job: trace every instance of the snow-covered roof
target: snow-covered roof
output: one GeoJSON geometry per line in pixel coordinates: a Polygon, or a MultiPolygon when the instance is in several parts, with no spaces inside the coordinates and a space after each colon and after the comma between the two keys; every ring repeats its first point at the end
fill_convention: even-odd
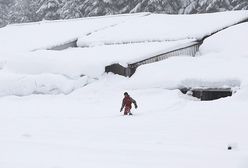
{"type": "Polygon", "coordinates": [[[81,37],[78,42],[78,46],[92,46],[100,44],[131,43],[137,42],[152,41],[171,41],[185,39],[200,39],[217,31],[237,23],[248,19],[248,11],[234,11],[230,12],[224,12],[207,14],[189,15],[177,15],[157,14],[153,14],[138,18],[112,27],[92,34],[88,36],[81,37]]]}
{"type": "Polygon", "coordinates": [[[206,39],[200,49],[201,53],[204,54],[216,52],[231,52],[235,54],[235,53],[248,52],[247,46],[248,30],[248,22],[244,22],[244,23],[239,24],[231,27],[220,32],[219,32],[213,36],[210,37],[206,39]]]}
{"type": "Polygon", "coordinates": [[[68,41],[82,37],[87,36],[87,35],[107,28],[133,19],[147,15],[147,13],[141,13],[137,14],[131,14],[121,15],[115,16],[91,17],[79,19],[63,20],[55,21],[43,21],[35,23],[19,24],[10,25],[0,29],[0,51],[30,51],[38,49],[44,49],[49,48],[56,45],[62,44],[68,41]]]}
{"type": "Polygon", "coordinates": [[[35,23],[11,25],[0,29],[0,51],[30,51],[38,49],[44,49],[63,44],[68,41],[79,39],[78,44],[80,46],[93,46],[97,45],[119,43],[117,44],[140,42],[156,42],[187,39],[198,39],[229,26],[241,21],[248,19],[248,11],[233,11],[231,12],[223,12],[210,14],[188,15],[177,15],[157,14],[143,13],[97,17],[57,21],[44,21],[35,23]]]}
{"type": "Polygon", "coordinates": [[[119,45],[104,45],[87,48],[72,48],[65,50],[59,51],[43,50],[39,50],[31,52],[25,53],[7,53],[1,56],[2,63],[2,67],[7,70],[13,72],[32,74],[51,73],[61,74],[72,77],[77,77],[81,75],[87,75],[93,77],[97,77],[101,76],[104,72],[105,66],[115,63],[119,63],[125,66],[130,63],[143,59],[149,58],[151,56],[165,52],[170,49],[176,46],[191,42],[190,40],[178,40],[180,41],[164,42],[142,43],[127,44],[119,45]]]}

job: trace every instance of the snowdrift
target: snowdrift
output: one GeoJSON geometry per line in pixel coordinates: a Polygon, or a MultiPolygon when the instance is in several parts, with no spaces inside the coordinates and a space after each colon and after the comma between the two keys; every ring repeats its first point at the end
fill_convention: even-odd
{"type": "Polygon", "coordinates": [[[84,77],[76,79],[69,79],[65,76],[53,74],[28,75],[26,73],[25,75],[9,73],[5,73],[1,72],[0,75],[0,96],[7,96],[11,95],[20,96],[25,96],[35,94],[68,94],[75,90],[84,86],[92,82],[94,80],[87,78],[89,77],[84,77]]]}

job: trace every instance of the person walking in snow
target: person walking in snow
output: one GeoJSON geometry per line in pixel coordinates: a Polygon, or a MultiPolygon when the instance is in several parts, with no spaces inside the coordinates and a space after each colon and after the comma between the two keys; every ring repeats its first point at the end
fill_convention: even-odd
{"type": "Polygon", "coordinates": [[[124,107],[125,107],[124,111],[124,115],[132,115],[131,111],[130,111],[132,107],[132,102],[134,105],[136,109],[138,107],[136,101],[131,97],[129,95],[126,91],[124,94],[123,102],[122,100],[122,105],[120,111],[121,113],[124,107]]]}

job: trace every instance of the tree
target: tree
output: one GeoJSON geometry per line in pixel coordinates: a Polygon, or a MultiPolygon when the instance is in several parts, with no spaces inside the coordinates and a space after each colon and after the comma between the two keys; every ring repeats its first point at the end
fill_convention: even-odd
{"type": "Polygon", "coordinates": [[[215,12],[225,11],[230,10],[232,9],[232,5],[231,7],[229,0],[212,0],[208,2],[207,5],[206,9],[205,10],[206,13],[215,12]]]}
{"type": "Polygon", "coordinates": [[[188,0],[186,5],[185,7],[180,9],[180,13],[192,14],[197,13],[205,13],[218,12],[223,11],[232,10],[233,7],[232,6],[230,2],[230,0],[206,0],[190,1],[188,0]]]}
{"type": "Polygon", "coordinates": [[[32,22],[40,20],[36,12],[38,9],[37,0],[15,0],[15,1],[11,7],[10,6],[9,17],[9,22],[12,23],[13,23],[32,22]]]}
{"type": "Polygon", "coordinates": [[[36,13],[40,16],[38,17],[48,20],[53,20],[60,19],[59,8],[61,8],[62,1],[60,0],[40,0],[38,3],[39,7],[40,6],[36,13]]]}
{"type": "Polygon", "coordinates": [[[14,0],[0,0],[0,27],[5,26],[7,23],[8,25],[9,20],[8,22],[9,18],[9,10],[8,10],[11,5],[12,5],[13,1],[14,0]]]}
{"type": "Polygon", "coordinates": [[[82,2],[81,0],[69,0],[71,1],[66,0],[62,3],[61,7],[62,6],[59,10],[58,12],[59,12],[61,18],[64,19],[79,18],[83,16],[81,12],[80,11],[80,6],[82,2]]]}
{"type": "Polygon", "coordinates": [[[113,3],[112,1],[96,0],[84,0],[79,7],[79,9],[82,15],[85,16],[99,16],[103,15],[116,14],[114,6],[111,4],[113,3]]]}
{"type": "Polygon", "coordinates": [[[248,10],[248,1],[246,0],[232,0],[232,2],[231,2],[234,7],[233,10],[248,10]]]}
{"type": "Polygon", "coordinates": [[[248,0],[0,0],[0,26],[10,23],[15,23],[30,22],[37,21],[45,19],[49,20],[60,19],[64,19],[77,18],[89,16],[96,16],[114,14],[130,13],[143,12],[164,13],[179,14],[187,14],[204,13],[224,11],[231,10],[248,10],[248,0]]]}

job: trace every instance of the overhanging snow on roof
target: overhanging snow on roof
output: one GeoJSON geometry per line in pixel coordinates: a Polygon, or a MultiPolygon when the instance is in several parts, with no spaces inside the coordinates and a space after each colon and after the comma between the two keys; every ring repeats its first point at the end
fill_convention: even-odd
{"type": "Polygon", "coordinates": [[[142,65],[156,62],[161,61],[168,58],[176,56],[184,55],[191,56],[195,56],[198,50],[199,52],[199,47],[201,44],[201,42],[195,41],[193,42],[189,42],[184,44],[176,45],[175,46],[153,54],[150,54],[150,56],[144,59],[139,59],[141,60],[136,59],[136,63],[135,61],[133,61],[126,67],[121,66],[121,65],[116,63],[105,67],[105,72],[109,73],[110,72],[115,73],[113,74],[118,74],[123,76],[130,77],[135,73],[136,69],[137,68],[142,65]]]}
{"type": "Polygon", "coordinates": [[[207,101],[214,100],[227,97],[232,96],[234,92],[233,92],[232,88],[181,88],[180,91],[185,94],[195,97],[201,100],[202,101],[207,101]]]}

